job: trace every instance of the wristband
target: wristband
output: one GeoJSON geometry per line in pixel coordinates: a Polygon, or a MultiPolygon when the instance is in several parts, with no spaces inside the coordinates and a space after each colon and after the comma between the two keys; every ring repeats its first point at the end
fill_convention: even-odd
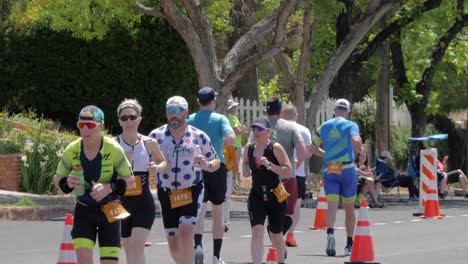
{"type": "Polygon", "coordinates": [[[271,170],[273,165],[271,162],[269,162],[266,168],[269,170],[271,170]]]}
{"type": "Polygon", "coordinates": [[[67,177],[62,177],[59,181],[59,186],[62,192],[66,194],[71,193],[74,189],[75,188],[70,188],[67,182],[67,177]]]}
{"type": "Polygon", "coordinates": [[[112,189],[112,193],[118,195],[124,195],[124,194],[126,190],[127,184],[125,180],[123,179],[118,179],[117,181],[110,183],[111,189],[112,189]]]}

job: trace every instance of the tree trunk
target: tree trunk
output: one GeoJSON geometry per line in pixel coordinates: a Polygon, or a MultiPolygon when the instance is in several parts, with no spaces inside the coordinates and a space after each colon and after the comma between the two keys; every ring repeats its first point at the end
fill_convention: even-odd
{"type": "MultiPolygon", "coordinates": [[[[390,127],[391,123],[390,114],[391,109],[390,100],[392,100],[390,94],[390,67],[389,48],[389,44],[386,40],[380,48],[380,54],[379,54],[382,59],[382,65],[379,76],[379,80],[377,88],[377,96],[376,100],[377,102],[376,125],[376,153],[381,153],[382,150],[389,150],[390,132],[390,127]]],[[[383,17],[382,26],[385,27],[385,19],[383,17]]]]}
{"type": "Polygon", "coordinates": [[[310,105],[307,115],[307,125],[310,129],[315,127],[315,116],[322,102],[327,95],[330,84],[338,71],[364,36],[377,21],[388,12],[397,4],[404,0],[381,0],[379,1],[369,1],[366,11],[355,25],[350,33],[337,50],[326,66],[324,72],[319,77],[308,98],[310,105]]]}
{"type": "MultiPolygon", "coordinates": [[[[229,36],[228,45],[230,50],[234,45],[255,23],[255,13],[258,9],[257,1],[249,0],[233,0],[230,14],[231,18],[231,23],[234,29],[229,36]]],[[[233,97],[242,98],[252,100],[259,100],[257,68],[255,66],[252,70],[245,74],[245,75],[237,84],[232,92],[233,97]]],[[[251,54],[255,51],[255,47],[251,54]]]]}

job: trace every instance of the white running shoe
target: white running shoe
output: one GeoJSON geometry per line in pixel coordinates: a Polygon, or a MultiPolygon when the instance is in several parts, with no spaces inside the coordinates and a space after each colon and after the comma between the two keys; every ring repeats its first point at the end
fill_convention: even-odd
{"type": "Polygon", "coordinates": [[[329,256],[334,256],[336,255],[335,244],[335,239],[334,234],[328,234],[327,237],[327,243],[326,254],[329,256]]]}
{"type": "Polygon", "coordinates": [[[225,264],[225,263],[221,258],[219,259],[215,256],[213,256],[213,264],[225,264]]]}
{"type": "Polygon", "coordinates": [[[197,246],[195,250],[195,264],[204,264],[204,259],[203,248],[202,250],[201,246],[197,246]]]}

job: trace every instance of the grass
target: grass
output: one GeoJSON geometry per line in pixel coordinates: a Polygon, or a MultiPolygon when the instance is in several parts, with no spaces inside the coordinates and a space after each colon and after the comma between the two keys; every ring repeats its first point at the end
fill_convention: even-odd
{"type": "Polygon", "coordinates": [[[0,207],[36,207],[42,205],[37,202],[34,201],[27,197],[26,197],[24,198],[23,198],[19,201],[13,204],[0,204],[0,207]]]}

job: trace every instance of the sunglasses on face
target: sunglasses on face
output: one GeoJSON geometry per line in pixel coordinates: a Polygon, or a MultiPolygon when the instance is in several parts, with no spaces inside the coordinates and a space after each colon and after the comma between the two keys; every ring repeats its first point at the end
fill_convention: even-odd
{"type": "Polygon", "coordinates": [[[178,115],[184,112],[185,110],[185,109],[179,106],[167,106],[166,109],[166,113],[169,114],[174,114],[178,115]]]}
{"type": "Polygon", "coordinates": [[[122,121],[126,121],[129,120],[129,119],[133,121],[137,119],[139,117],[136,115],[123,115],[118,118],[122,121]]]}
{"type": "Polygon", "coordinates": [[[258,126],[252,126],[252,131],[256,131],[261,132],[265,130],[266,129],[258,126]]]}
{"type": "Polygon", "coordinates": [[[77,123],[77,127],[80,129],[84,129],[85,125],[88,129],[94,129],[99,124],[95,122],[83,121],[81,121],[77,123]]]}

